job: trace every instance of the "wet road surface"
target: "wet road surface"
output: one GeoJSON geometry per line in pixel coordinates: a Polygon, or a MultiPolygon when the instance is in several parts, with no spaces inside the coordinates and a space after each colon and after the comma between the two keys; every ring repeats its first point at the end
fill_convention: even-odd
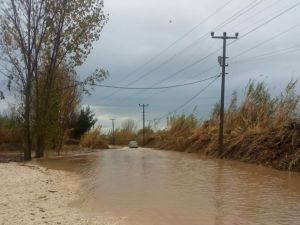
{"type": "Polygon", "coordinates": [[[194,154],[183,153],[145,149],[140,148],[136,150],[126,148],[103,151],[86,155],[80,155],[56,159],[48,159],[41,164],[51,169],[60,169],[74,171],[79,173],[87,180],[82,188],[82,198],[77,204],[86,209],[101,214],[127,217],[130,225],[247,225],[300,225],[300,173],[287,172],[279,171],[259,166],[224,160],[211,159],[194,154]]]}

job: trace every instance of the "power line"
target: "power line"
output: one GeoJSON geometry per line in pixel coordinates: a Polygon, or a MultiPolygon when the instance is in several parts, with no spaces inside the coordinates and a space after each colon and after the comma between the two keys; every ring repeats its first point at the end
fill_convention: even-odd
{"type": "MultiPolygon", "coordinates": [[[[282,11],[282,12],[271,18],[262,24],[261,24],[248,32],[244,35],[241,38],[245,37],[258,29],[274,20],[284,14],[296,7],[300,4],[300,3],[296,3],[298,4],[295,4],[292,6],[282,11]]],[[[189,100],[187,103],[185,103],[183,107],[190,102],[189,100]]],[[[229,44],[231,44],[236,42],[232,42],[229,44]]],[[[243,55],[245,53],[244,51],[243,55]]],[[[174,110],[177,111],[179,110],[174,110]]]]}
{"type": "MultiPolygon", "coordinates": [[[[211,67],[209,67],[209,68],[205,70],[200,73],[197,74],[198,77],[199,76],[203,75],[208,72],[214,69],[219,68],[217,67],[219,66],[215,65],[211,67]]],[[[149,96],[142,99],[143,100],[145,100],[151,98],[156,95],[159,94],[163,93],[169,90],[167,89],[163,90],[159,91],[161,92],[156,92],[149,96]]],[[[184,81],[184,82],[190,79],[191,78],[186,78],[184,81]]],[[[195,78],[196,76],[193,76],[191,79],[195,78]]]]}
{"type": "Polygon", "coordinates": [[[157,120],[160,120],[164,118],[173,113],[176,113],[181,109],[191,102],[206,90],[221,76],[219,75],[217,76],[216,77],[216,78],[203,88],[185,102],[181,105],[176,108],[176,109],[171,112],[166,116],[161,117],[157,120]]]}
{"type": "Polygon", "coordinates": [[[183,104],[176,108],[173,112],[174,113],[175,113],[184,107],[191,102],[201,94],[213,84],[219,77],[218,75],[217,77],[206,86],[202,89],[189,99],[183,104]]]}
{"type": "Polygon", "coordinates": [[[271,57],[295,52],[300,51],[300,45],[296,45],[296,46],[291,47],[277,50],[275,51],[268,52],[263,54],[254,56],[247,59],[234,61],[231,61],[231,64],[236,63],[241,63],[255,61],[260,60],[271,57]]]}
{"type": "MultiPolygon", "coordinates": [[[[261,60],[262,59],[278,55],[280,55],[295,52],[300,51],[300,45],[296,45],[291,47],[277,50],[275,51],[273,51],[259,55],[253,57],[249,59],[240,60],[234,61],[230,61],[231,64],[248,62],[251,61],[261,60]]],[[[197,76],[209,71],[213,69],[219,67],[216,65],[212,67],[211,67],[197,75],[197,76]]],[[[255,47],[255,48],[254,47],[238,55],[240,56],[248,52],[249,51],[256,48],[260,46],[262,44],[260,44],[255,47]]],[[[155,93],[148,97],[143,98],[142,100],[145,100],[150,98],[159,93],[155,92],[155,93]]],[[[237,56],[235,56],[230,58],[231,60],[235,58],[237,58],[237,56]]],[[[276,36],[279,37],[279,36],[280,35],[276,36]]],[[[266,43],[265,40],[264,43],[266,43]]],[[[165,91],[167,91],[166,89],[165,91]]],[[[160,93],[162,93],[161,91],[160,93]]],[[[273,40],[273,37],[272,38],[273,40]]]]}
{"type": "MultiPolygon", "coordinates": [[[[291,10],[298,6],[300,3],[300,2],[299,2],[282,11],[278,14],[277,14],[273,17],[269,19],[263,23],[254,28],[246,33],[247,34],[242,35],[240,39],[245,37],[249,35],[258,29],[269,23],[274,20],[291,10]]],[[[209,57],[217,53],[221,48],[220,48],[215,51],[196,61],[192,63],[187,66],[186,66],[178,71],[169,75],[167,79],[166,80],[178,74],[179,74],[184,71],[191,67],[192,67],[209,57]]],[[[234,41],[230,43],[229,42],[228,46],[233,44],[236,42],[234,41]]],[[[263,2],[261,1],[256,4],[263,2]]]]}
{"type": "MultiPolygon", "coordinates": [[[[258,26],[249,31],[240,37],[239,39],[241,39],[249,35],[258,29],[274,20],[284,14],[291,10],[300,5],[300,2],[299,2],[294,5],[286,9],[281,12],[258,26]]],[[[187,66],[180,70],[175,73],[180,72],[186,68],[188,68],[193,66],[196,64],[197,64],[208,57],[216,53],[223,48],[218,48],[217,50],[196,61],[187,66]]],[[[288,29],[273,37],[267,40],[268,41],[272,40],[293,29],[299,26],[300,24],[298,24],[288,29]]],[[[237,41],[232,41],[232,42],[228,44],[228,46],[233,44],[237,41]]],[[[263,42],[256,46],[254,47],[257,47],[265,43],[263,42]]],[[[245,53],[244,52],[238,55],[239,56],[245,53]]],[[[176,73],[172,74],[173,75],[176,73]]],[[[235,57],[237,57],[236,55],[235,57]]]]}
{"type": "MultiPolygon", "coordinates": [[[[252,58],[247,60],[237,61],[231,61],[231,63],[244,62],[252,61],[257,59],[259,57],[269,57],[275,55],[279,55],[276,53],[285,54],[289,52],[299,51],[300,49],[296,49],[300,47],[300,45],[296,45],[291,47],[282,49],[276,51],[272,51],[252,58]]],[[[270,41],[286,33],[299,26],[300,26],[300,24],[297,24],[297,25],[290,28],[262,42],[261,42],[253,47],[252,47],[241,53],[231,58],[232,59],[236,58],[270,41]]],[[[218,67],[217,65],[212,67],[211,67],[197,75],[198,76],[203,74],[213,69],[218,67]]],[[[157,88],[143,88],[147,90],[156,89],[162,89],[165,87],[159,87],[157,88]]],[[[199,83],[199,81],[195,81],[197,82],[192,82],[181,85],[183,86],[191,84],[199,83]]],[[[203,81],[214,78],[215,76],[205,79],[200,81],[203,81]]],[[[174,86],[169,86],[170,88],[173,87],[182,86],[180,85],[172,85],[174,86]]],[[[146,98],[145,98],[142,100],[148,99],[150,98],[148,97],[146,98]]],[[[139,89],[144,89],[142,88],[136,88],[139,89]]],[[[154,96],[156,94],[158,93],[154,93],[154,96]]],[[[152,97],[153,95],[152,96],[149,96],[152,97]]]]}
{"type": "MultiPolygon", "coordinates": [[[[208,16],[203,20],[187,32],[185,33],[180,37],[168,46],[153,57],[137,68],[132,72],[126,75],[132,75],[139,70],[153,61],[168,50],[174,46],[190,34],[207,21],[214,16],[219,12],[228,6],[233,0],[230,0],[228,1],[220,7],[216,9],[213,13],[208,16]]],[[[125,76],[125,79],[120,80],[119,82],[121,82],[128,78],[129,77],[125,76]]]]}
{"type": "MultiPolygon", "coordinates": [[[[199,27],[206,22],[211,18],[217,14],[219,12],[228,6],[233,0],[230,0],[216,10],[195,26],[172,43],[167,47],[151,58],[143,64],[131,72],[126,75],[124,75],[126,76],[117,83],[119,83],[124,81],[133,75],[142,68],[149,64],[164,53],[170,49],[174,46],[179,42],[185,38],[199,27]]],[[[104,98],[107,98],[115,94],[117,92],[115,92],[104,98]]]]}
{"type": "MultiPolygon", "coordinates": [[[[266,21],[258,26],[249,31],[245,34],[240,37],[239,39],[241,39],[249,35],[260,28],[274,20],[291,10],[295,8],[300,5],[300,2],[299,2],[294,5],[284,10],[275,16],[266,21]]],[[[184,71],[187,68],[191,67],[197,64],[202,61],[202,60],[207,58],[207,57],[212,55],[218,52],[218,51],[222,49],[223,48],[218,48],[217,50],[198,60],[185,67],[178,71],[176,73],[184,71]]],[[[300,24],[297,24],[297,25],[283,32],[285,33],[294,28],[300,25],[300,24]]],[[[228,44],[228,46],[233,44],[237,41],[232,41],[232,42],[228,44]]],[[[272,38],[273,39],[277,37],[272,38]]],[[[279,35],[281,35],[280,33],[279,35]]]]}
{"type": "MultiPolygon", "coordinates": [[[[157,87],[122,87],[118,86],[100,85],[95,85],[98,86],[110,88],[136,90],[151,90],[168,89],[178,87],[186,86],[195,84],[206,81],[210,79],[214,78],[217,76],[213,76],[208,78],[193,82],[192,82],[181,84],[167,86],[157,87]]],[[[284,34],[300,26],[300,24],[298,24],[291,27],[286,30],[281,32],[270,38],[261,42],[254,46],[231,58],[232,59],[236,58],[260,46],[274,39],[279,37],[284,34]]],[[[274,51],[257,56],[253,59],[251,60],[255,60],[256,57],[264,57],[269,55],[271,56],[279,52],[279,53],[286,50],[290,50],[294,51],[298,49],[293,49],[299,47],[300,47],[299,45],[297,45],[291,47],[275,51],[274,51]]],[[[219,66],[213,66],[204,71],[199,74],[197,74],[197,76],[201,75],[219,66]]],[[[241,61],[236,61],[234,62],[230,62],[233,63],[239,62],[241,61]]],[[[286,52],[283,52],[284,54],[290,52],[290,51],[286,52]]],[[[248,60],[242,60],[245,61],[250,61],[248,60]]]]}
{"type": "MultiPolygon", "coordinates": [[[[212,77],[204,78],[204,79],[186,83],[173,85],[168,86],[152,87],[130,87],[116,86],[108,85],[94,84],[90,85],[93,87],[94,86],[108,88],[116,89],[135,90],[158,90],[176,88],[181,87],[188,86],[201,83],[212,79],[216,77],[217,76],[210,76],[212,77]]],[[[75,83],[58,89],[52,90],[54,91],[67,90],[65,89],[81,86],[85,84],[84,82],[75,81],[71,81],[75,83]]]]}
{"type": "Polygon", "coordinates": [[[167,86],[153,87],[131,87],[117,86],[107,85],[95,84],[91,86],[96,86],[108,88],[118,89],[135,90],[152,90],[167,89],[180,87],[192,85],[196,84],[212,79],[216,77],[217,76],[213,76],[204,79],[192,82],[181,84],[167,86]]]}
{"type": "MultiPolygon", "coordinates": [[[[258,29],[274,20],[284,14],[300,5],[300,2],[299,2],[284,10],[275,16],[271,18],[265,22],[251,30],[241,37],[242,38],[250,34],[258,29]]],[[[267,40],[262,42],[255,46],[235,56],[234,58],[246,53],[247,52],[277,37],[295,28],[300,25],[300,24],[298,24],[294,26],[267,40]]],[[[174,112],[178,111],[180,109],[186,105],[199,95],[198,93],[182,105],[175,110],[174,112]]],[[[216,79],[209,83],[212,84],[216,79]]],[[[235,43],[235,41],[234,41],[229,44],[235,43]]],[[[202,91],[204,89],[200,90],[202,91]]],[[[200,92],[201,95],[202,92],[200,92]]]]}
{"type": "MultiPolygon", "coordinates": [[[[247,36],[255,31],[269,23],[274,20],[286,13],[290,11],[300,5],[300,2],[299,2],[282,11],[258,26],[254,28],[245,34],[240,37],[243,38],[247,36]]],[[[176,112],[183,107],[188,104],[192,101],[199,95],[201,94],[203,89],[202,90],[182,105],[177,108],[174,112],[176,112]]],[[[237,57],[253,49],[254,48],[253,47],[243,52],[236,56],[234,57],[237,57]]],[[[285,33],[292,29],[294,27],[294,28],[298,26],[299,25],[296,25],[294,26],[281,33],[285,33]]],[[[255,48],[263,44],[264,43],[266,43],[266,41],[262,41],[264,42],[260,43],[254,47],[255,48]]],[[[267,40],[271,40],[281,35],[282,34],[279,34],[267,40]]],[[[229,46],[237,41],[234,41],[228,44],[229,46]]],[[[211,84],[218,79],[214,79],[210,84],[211,84]]],[[[161,119],[165,117],[162,117],[158,119],[161,119]]]]}
{"type": "MultiPolygon", "coordinates": [[[[250,34],[261,27],[274,20],[280,16],[296,7],[300,4],[300,2],[284,10],[278,14],[262,24],[261,24],[245,34],[246,35],[241,36],[241,38],[248,36],[250,34]]],[[[262,45],[292,30],[299,26],[300,26],[300,24],[298,24],[276,35],[271,37],[271,38],[266,40],[243,52],[231,58],[232,59],[242,55],[249,51],[262,45]]],[[[228,46],[235,43],[235,41],[234,41],[230,43],[229,42],[228,46]]],[[[173,76],[173,75],[177,73],[178,72],[171,74],[168,78],[173,76]]],[[[218,67],[216,66],[212,67],[208,70],[218,67]]],[[[196,76],[199,76],[204,73],[199,73],[201,74],[197,74],[196,76]]],[[[220,50],[222,48],[219,48],[216,52],[220,50]]],[[[196,62],[193,63],[197,63],[197,60],[196,62]]],[[[163,80],[159,81],[162,82],[162,81],[163,80]]],[[[166,80],[168,79],[163,79],[166,80]]],[[[193,77],[195,77],[194,75],[193,77]]]]}
{"type": "MultiPolygon", "coordinates": [[[[261,27],[269,23],[282,15],[296,7],[300,4],[300,3],[297,3],[292,6],[284,10],[275,16],[263,23],[251,30],[241,37],[241,38],[245,37],[261,27]]],[[[190,67],[195,66],[193,65],[200,63],[197,61],[191,64],[186,67],[183,68],[179,71],[175,73],[177,74],[184,71],[185,70],[190,67]]],[[[209,56],[214,54],[216,52],[212,52],[214,53],[209,54],[209,56]]],[[[227,45],[230,45],[234,43],[235,42],[232,42],[227,45]]],[[[262,2],[261,1],[257,3],[257,4],[262,2]]],[[[172,74],[172,76],[174,75],[176,74],[172,74]]],[[[204,59],[206,58],[205,56],[204,59]]],[[[200,60],[201,62],[201,59],[200,60]]]]}
{"type": "MultiPolygon", "coordinates": [[[[144,74],[132,82],[129,84],[131,84],[135,83],[152,73],[156,71],[164,65],[166,64],[182,53],[210,34],[210,32],[207,32],[195,41],[193,42],[185,48],[176,54],[172,56],[167,60],[160,64],[156,67],[144,74]]],[[[265,0],[260,0],[260,1],[253,5],[251,5],[257,1],[258,0],[254,0],[248,5],[242,9],[237,12],[232,16],[224,22],[215,27],[214,30],[217,30],[231,22],[238,18],[242,15],[248,12],[255,7],[264,1],[265,0]]],[[[190,64],[189,66],[183,68],[179,71],[175,73],[170,75],[169,77],[171,77],[180,73],[184,71],[193,66],[194,66],[194,64],[190,64]]],[[[196,62],[198,63],[205,60],[206,59],[214,54],[219,51],[219,49],[205,56],[196,62]]]]}
{"type": "MultiPolygon", "coordinates": [[[[297,3],[286,9],[282,11],[278,14],[277,14],[263,23],[254,28],[247,32],[238,39],[241,39],[247,36],[255,31],[271,22],[281,16],[295,8],[300,5],[300,2],[297,3]]],[[[232,41],[232,42],[227,45],[230,45],[236,42],[237,41],[232,41]]],[[[297,24],[296,26],[298,26],[297,24]]]]}
{"type": "MultiPolygon", "coordinates": [[[[246,53],[253,50],[254,49],[271,41],[285,34],[294,29],[299,27],[300,26],[300,22],[299,24],[294,25],[291,27],[265,40],[253,46],[238,54],[232,57],[231,59],[233,59],[245,54],[246,53]]],[[[231,42],[229,45],[232,43],[233,43],[235,42],[231,42]]],[[[300,4],[299,2],[298,5],[300,4]]]]}
{"type": "MultiPolygon", "coordinates": [[[[147,72],[142,75],[133,81],[128,83],[129,84],[125,86],[129,86],[139,81],[154,72],[161,68],[161,67],[165,65],[184,52],[190,48],[198,42],[209,35],[209,31],[196,40],[174,55],[173,55],[163,62],[154,68],[147,72]]],[[[235,20],[255,7],[263,2],[265,0],[259,0],[261,1],[254,0],[249,4],[245,7],[238,11],[233,15],[222,23],[215,27],[214,26],[214,30],[217,30],[235,20]]],[[[214,52],[204,57],[195,64],[197,64],[202,61],[219,51],[219,49],[214,52]]],[[[194,65],[190,65],[190,66],[184,68],[180,71],[175,74],[169,75],[172,76],[176,75],[184,71],[193,66],[194,65]]],[[[110,97],[119,91],[117,91],[104,98],[105,99],[110,97]]]]}
{"type": "MultiPolygon", "coordinates": [[[[253,18],[257,18],[255,17],[263,12],[265,13],[267,9],[268,10],[270,9],[280,2],[282,2],[282,0],[277,0],[277,1],[272,3],[270,7],[269,5],[265,7],[261,10],[257,12],[256,12],[252,15],[249,16],[251,17],[248,17],[244,20],[239,23],[228,28],[225,29],[230,30],[238,28],[236,27],[239,26],[245,22],[249,20],[252,21],[253,21],[253,18]]],[[[254,24],[256,24],[263,20],[266,20],[264,19],[270,17],[268,16],[264,17],[263,19],[253,23],[253,24],[250,25],[245,27],[246,28],[239,29],[239,32],[246,30],[254,24]]]]}
{"type": "MultiPolygon", "coordinates": [[[[272,40],[293,29],[299,26],[299,24],[298,24],[294,26],[293,26],[282,32],[258,44],[251,48],[244,51],[238,55],[232,58],[234,58],[240,56],[251,50],[260,46],[265,43],[272,40]]],[[[172,112],[175,113],[180,110],[180,109],[184,107],[191,102],[196,98],[204,91],[213,83],[217,80],[217,78],[210,83],[204,88],[201,90],[195,95],[183,104],[181,105],[172,112]]],[[[273,20],[279,16],[277,16],[270,18],[269,22],[273,20]]],[[[297,4],[292,7],[289,8],[289,10],[290,10],[300,4],[297,4]]],[[[282,13],[280,13],[282,16],[283,12],[287,12],[288,10],[284,10],[282,13]]],[[[160,117],[159,120],[163,118],[165,117],[160,117]]],[[[265,22],[264,24],[266,24],[265,22]]],[[[253,33],[253,30],[252,31],[253,33]]]]}

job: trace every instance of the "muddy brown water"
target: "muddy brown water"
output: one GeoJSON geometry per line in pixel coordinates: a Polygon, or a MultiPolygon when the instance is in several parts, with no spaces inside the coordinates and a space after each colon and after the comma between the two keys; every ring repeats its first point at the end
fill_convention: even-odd
{"type": "Polygon", "coordinates": [[[300,225],[300,173],[287,172],[279,171],[263,167],[236,162],[223,160],[210,159],[193,154],[182,153],[144,149],[118,149],[83,155],[55,159],[48,159],[41,164],[52,169],[68,170],[78,172],[87,179],[81,190],[81,199],[77,204],[86,209],[104,215],[127,217],[128,224],[133,225],[252,225],[300,225]]]}

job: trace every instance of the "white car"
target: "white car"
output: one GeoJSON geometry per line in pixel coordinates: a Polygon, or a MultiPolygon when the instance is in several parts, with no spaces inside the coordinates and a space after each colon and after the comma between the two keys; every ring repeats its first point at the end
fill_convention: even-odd
{"type": "Polygon", "coordinates": [[[128,145],[129,148],[138,148],[138,144],[137,141],[130,141],[128,145]]]}

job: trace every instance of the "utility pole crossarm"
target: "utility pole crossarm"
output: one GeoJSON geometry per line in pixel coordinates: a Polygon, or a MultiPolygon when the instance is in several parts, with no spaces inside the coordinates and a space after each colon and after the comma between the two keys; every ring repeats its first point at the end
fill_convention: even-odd
{"type": "Polygon", "coordinates": [[[235,36],[227,36],[227,33],[225,32],[224,31],[223,36],[215,36],[214,32],[211,32],[211,34],[212,38],[219,39],[237,39],[239,35],[239,33],[235,33],[235,36]]]}
{"type": "Polygon", "coordinates": [[[224,101],[225,91],[225,83],[226,67],[228,66],[226,63],[226,59],[228,58],[226,55],[226,43],[227,39],[237,39],[239,34],[235,32],[235,36],[227,36],[227,33],[225,32],[224,31],[223,36],[215,36],[214,32],[211,32],[211,34],[212,38],[217,39],[222,39],[223,41],[223,56],[218,57],[218,59],[219,63],[222,68],[222,75],[221,92],[221,96],[220,115],[220,119],[219,138],[219,156],[222,156],[224,147],[224,107],[225,99],[224,101]]]}

